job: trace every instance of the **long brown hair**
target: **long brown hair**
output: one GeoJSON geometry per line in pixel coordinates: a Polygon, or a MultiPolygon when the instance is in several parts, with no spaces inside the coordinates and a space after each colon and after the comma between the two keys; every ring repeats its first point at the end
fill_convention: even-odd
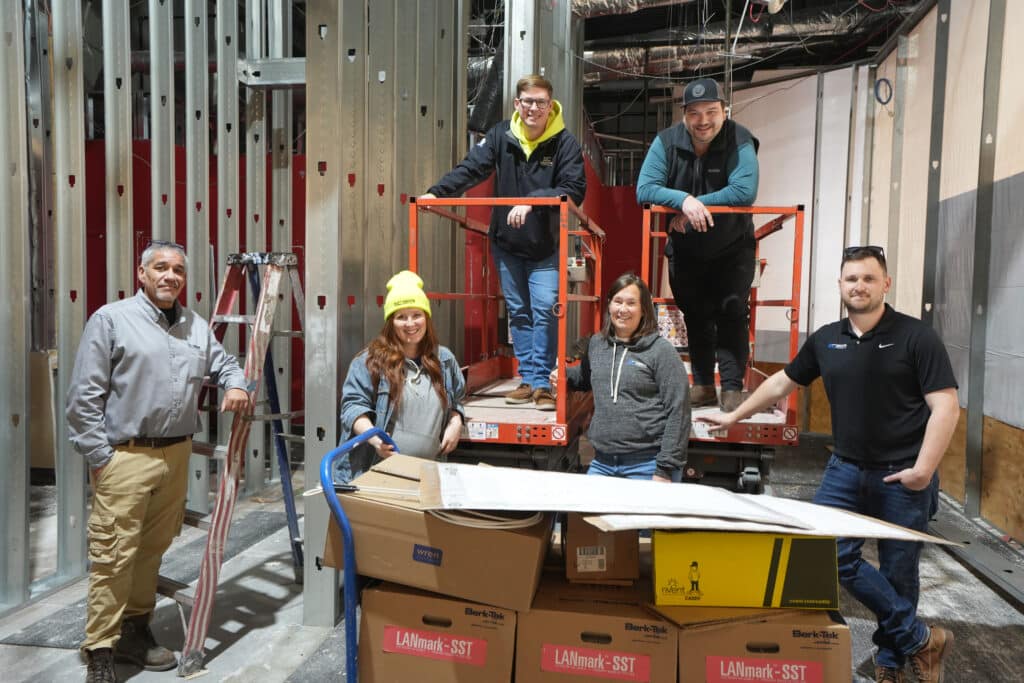
{"type": "MultiPolygon", "coordinates": [[[[385,323],[379,335],[371,341],[367,348],[366,364],[375,390],[382,377],[386,378],[390,387],[390,402],[392,406],[398,406],[404,389],[405,355],[394,324],[393,314],[385,323]]],[[[439,345],[431,316],[426,314],[424,336],[419,345],[420,364],[440,397],[443,410],[448,409],[448,400],[438,353],[439,345]]]]}
{"type": "Polygon", "coordinates": [[[628,272],[619,276],[612,284],[608,292],[605,309],[605,313],[608,317],[607,323],[603,332],[605,338],[613,339],[616,335],[609,311],[610,305],[616,294],[630,285],[636,285],[640,294],[641,319],[629,342],[633,343],[642,337],[657,331],[657,316],[651,292],[644,280],[634,273],[628,272]]]}

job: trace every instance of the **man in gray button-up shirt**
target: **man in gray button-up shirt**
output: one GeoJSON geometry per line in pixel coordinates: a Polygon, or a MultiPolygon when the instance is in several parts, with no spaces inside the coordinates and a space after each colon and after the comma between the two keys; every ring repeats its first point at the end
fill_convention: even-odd
{"type": "Polygon", "coordinates": [[[140,288],[134,297],[103,306],[88,320],[79,347],[67,397],[67,421],[71,444],[89,463],[93,488],[92,508],[88,523],[90,575],[85,642],[81,645],[89,660],[87,682],[114,681],[113,656],[152,670],[167,670],[177,665],[173,652],[156,644],[148,624],[155,602],[157,577],[162,555],[181,528],[192,436],[199,428],[198,399],[204,377],[211,375],[225,392],[220,411],[249,412],[251,404],[245,378],[235,358],[226,353],[205,320],[177,302],[187,280],[187,258],[181,245],[156,241],[144,251],[137,271],[140,288]]]}

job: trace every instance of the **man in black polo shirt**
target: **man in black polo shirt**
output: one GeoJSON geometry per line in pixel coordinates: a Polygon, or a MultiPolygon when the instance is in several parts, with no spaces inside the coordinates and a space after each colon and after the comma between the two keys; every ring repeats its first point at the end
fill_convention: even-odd
{"type": "MultiPolygon", "coordinates": [[[[957,385],[946,350],[934,330],[917,319],[898,313],[883,301],[891,285],[881,247],[850,247],[844,251],[839,283],[841,296],[850,317],[822,327],[809,337],[791,363],[768,379],[734,411],[702,420],[726,428],[779,401],[800,386],[807,386],[820,375],[830,402],[835,447],[813,502],[873,516],[888,522],[924,532],[937,507],[938,468],[959,418],[957,385]]],[[[927,627],[917,616],[921,543],[878,540],[879,569],[861,559],[862,539],[840,538],[837,544],[840,582],[851,594],[877,615],[878,627],[872,638],[877,646],[876,681],[903,681],[903,665],[909,659],[920,681],[942,681],[944,658],[953,641],[953,634],[940,626],[927,627]]]]}

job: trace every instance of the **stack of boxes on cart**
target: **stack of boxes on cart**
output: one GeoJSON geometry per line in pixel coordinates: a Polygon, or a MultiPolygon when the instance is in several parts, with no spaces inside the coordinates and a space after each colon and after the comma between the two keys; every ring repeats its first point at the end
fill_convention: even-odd
{"type": "MultiPolygon", "coordinates": [[[[359,681],[388,681],[506,683],[601,680],[648,681],[653,683],[815,681],[850,680],[850,632],[838,613],[835,539],[774,532],[691,531],[601,531],[581,514],[557,515],[551,512],[477,515],[435,511],[437,501],[422,492],[420,480],[431,476],[421,461],[396,455],[352,482],[359,490],[339,496],[351,526],[358,574],[376,579],[363,590],[359,646],[359,681]],[[486,528],[490,517],[520,521],[515,528],[486,528]],[[553,527],[560,532],[552,544],[553,527]]],[[[332,520],[323,563],[343,567],[341,532],[332,520]]]]}

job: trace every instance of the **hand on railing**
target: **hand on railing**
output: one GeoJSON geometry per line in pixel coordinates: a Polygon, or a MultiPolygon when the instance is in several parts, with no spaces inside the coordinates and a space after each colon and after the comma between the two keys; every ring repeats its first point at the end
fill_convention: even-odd
{"type": "Polygon", "coordinates": [[[527,216],[532,210],[532,206],[528,205],[516,205],[509,211],[507,221],[509,226],[517,229],[522,227],[525,222],[527,216]]]}

